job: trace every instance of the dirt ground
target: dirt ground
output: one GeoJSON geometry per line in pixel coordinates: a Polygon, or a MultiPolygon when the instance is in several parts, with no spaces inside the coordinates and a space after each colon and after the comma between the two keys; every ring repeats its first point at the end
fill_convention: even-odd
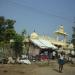
{"type": "Polygon", "coordinates": [[[64,75],[75,75],[75,67],[72,65],[68,64],[64,65],[64,69],[62,73],[59,73],[58,70],[58,64],[56,63],[51,63],[48,65],[44,66],[40,66],[36,64],[27,65],[25,64],[0,64],[0,75],[61,75],[59,74],[64,75]]]}

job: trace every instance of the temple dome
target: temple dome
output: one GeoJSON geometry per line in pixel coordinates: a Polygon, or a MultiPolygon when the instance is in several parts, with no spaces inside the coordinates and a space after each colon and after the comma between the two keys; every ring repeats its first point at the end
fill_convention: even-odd
{"type": "Polygon", "coordinates": [[[35,39],[39,38],[38,37],[38,34],[35,32],[33,32],[30,37],[30,38],[35,39]]]}

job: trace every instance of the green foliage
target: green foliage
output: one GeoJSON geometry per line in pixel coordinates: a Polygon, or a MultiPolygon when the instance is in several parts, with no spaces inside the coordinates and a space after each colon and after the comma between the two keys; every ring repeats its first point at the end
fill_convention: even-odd
{"type": "Polygon", "coordinates": [[[13,39],[14,39],[15,42],[11,45],[13,45],[13,49],[15,53],[16,56],[20,54],[22,51],[22,37],[18,34],[16,32],[14,28],[14,25],[16,21],[11,19],[5,19],[5,17],[4,16],[0,16],[0,47],[5,49],[7,49],[3,47],[6,47],[4,45],[8,43],[9,44],[10,44],[10,40],[13,39]]]}
{"type": "Polygon", "coordinates": [[[14,25],[16,21],[15,20],[7,19],[6,22],[7,26],[8,24],[7,28],[9,29],[11,29],[9,28],[14,29],[14,26],[12,25],[14,25]]]}
{"type": "Polygon", "coordinates": [[[13,39],[16,34],[16,31],[12,29],[7,29],[6,31],[5,29],[5,34],[6,40],[10,41],[10,39],[13,39]]]}
{"type": "Polygon", "coordinates": [[[5,20],[4,16],[0,16],[0,25],[4,25],[5,24],[5,20]]]}
{"type": "Polygon", "coordinates": [[[14,37],[15,42],[19,42],[23,41],[23,39],[22,35],[16,33],[16,35],[14,37]]]}
{"type": "Polygon", "coordinates": [[[23,38],[20,34],[16,34],[14,38],[13,49],[15,53],[15,57],[17,57],[21,55],[23,51],[23,44],[22,40],[23,42],[23,38]]]}
{"type": "Polygon", "coordinates": [[[4,37],[5,25],[5,19],[2,15],[0,18],[0,42],[3,41],[4,37]]]}
{"type": "Polygon", "coordinates": [[[0,47],[4,48],[4,44],[7,44],[7,42],[10,46],[10,40],[13,39],[15,41],[11,43],[11,45],[16,57],[21,55],[22,53],[23,47],[23,43],[24,35],[26,35],[26,33],[27,33],[25,29],[23,30],[22,35],[21,35],[17,33],[16,32],[14,26],[14,24],[17,22],[15,20],[9,19],[5,19],[5,17],[4,16],[0,16],[0,47]]]}
{"type": "Polygon", "coordinates": [[[75,27],[73,27],[73,30],[72,39],[71,43],[72,41],[74,48],[75,51],[75,27]]]}
{"type": "Polygon", "coordinates": [[[23,36],[27,34],[26,30],[25,28],[22,32],[22,34],[23,36]]]}
{"type": "Polygon", "coordinates": [[[13,39],[13,37],[16,33],[15,28],[14,30],[14,25],[16,21],[15,20],[7,19],[6,19],[2,16],[0,16],[0,42],[5,41],[10,41],[8,40],[13,39]]]}

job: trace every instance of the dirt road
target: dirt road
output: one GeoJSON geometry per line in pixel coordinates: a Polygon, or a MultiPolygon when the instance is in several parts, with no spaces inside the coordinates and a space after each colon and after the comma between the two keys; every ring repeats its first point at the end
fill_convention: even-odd
{"type": "Polygon", "coordinates": [[[39,66],[35,64],[30,65],[20,64],[0,64],[0,75],[61,75],[59,74],[64,75],[75,75],[75,67],[73,67],[69,65],[64,65],[64,68],[63,73],[59,73],[58,70],[58,65],[56,64],[57,65],[53,64],[52,66],[52,64],[48,66],[39,66]]]}

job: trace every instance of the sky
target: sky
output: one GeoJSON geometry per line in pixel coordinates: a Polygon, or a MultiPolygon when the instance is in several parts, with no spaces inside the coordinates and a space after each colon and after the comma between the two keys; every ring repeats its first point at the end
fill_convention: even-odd
{"type": "Polygon", "coordinates": [[[54,32],[55,32],[59,25],[63,25],[64,27],[65,33],[66,31],[69,35],[68,38],[71,39],[72,31],[72,26],[74,26],[75,16],[75,0],[0,0],[0,16],[4,16],[6,19],[10,18],[8,19],[12,19],[16,20],[16,22],[14,26],[15,26],[15,30],[19,33],[20,33],[25,29],[26,29],[28,34],[31,34],[35,29],[35,32],[41,35],[45,35],[52,36],[54,32]]]}

